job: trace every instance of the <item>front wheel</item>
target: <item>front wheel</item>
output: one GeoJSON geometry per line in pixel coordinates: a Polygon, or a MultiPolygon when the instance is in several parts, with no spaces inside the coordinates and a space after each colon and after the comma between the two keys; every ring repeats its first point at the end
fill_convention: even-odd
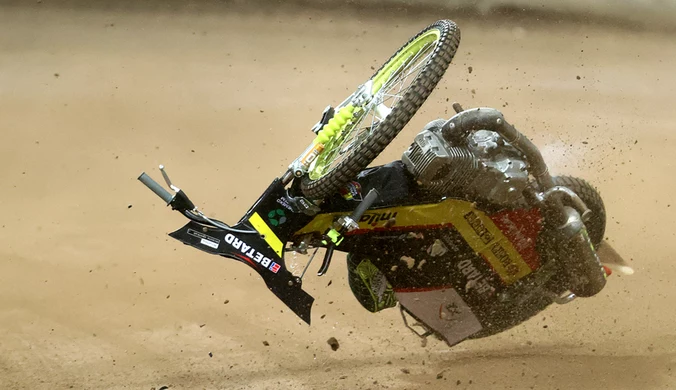
{"type": "Polygon", "coordinates": [[[455,23],[449,20],[441,20],[425,28],[395,53],[364,85],[361,90],[346,101],[345,105],[337,110],[335,116],[335,125],[330,123],[320,133],[315,141],[323,144],[323,150],[310,166],[308,174],[303,177],[301,187],[306,197],[313,199],[321,199],[335,193],[371,163],[405,126],[431,93],[445,72],[457,50],[460,39],[460,32],[455,23]]]}

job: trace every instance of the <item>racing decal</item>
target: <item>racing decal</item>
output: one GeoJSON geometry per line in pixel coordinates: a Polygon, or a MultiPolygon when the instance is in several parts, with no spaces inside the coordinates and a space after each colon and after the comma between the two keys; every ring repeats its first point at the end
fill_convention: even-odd
{"type": "Polygon", "coordinates": [[[257,212],[254,212],[249,219],[249,221],[257,232],[262,235],[264,239],[267,243],[275,252],[281,258],[282,256],[283,244],[280,240],[257,212]]]}
{"type": "Polygon", "coordinates": [[[362,260],[357,266],[354,271],[358,275],[362,282],[367,288],[375,305],[375,311],[379,311],[385,308],[394,307],[396,304],[396,299],[392,287],[388,282],[384,274],[368,260],[362,260]]]}
{"type": "Polygon", "coordinates": [[[278,272],[281,266],[252,247],[229,232],[224,238],[224,241],[235,249],[239,250],[242,254],[235,254],[236,256],[245,260],[250,264],[254,265],[253,261],[268,269],[274,273],[278,272]]]}
{"type": "Polygon", "coordinates": [[[468,207],[463,209],[459,209],[452,216],[454,226],[460,233],[473,250],[483,256],[490,264],[504,282],[509,285],[529,274],[532,270],[511,243],[489,217],[481,211],[468,207]]]}
{"type": "MultiPolygon", "coordinates": [[[[363,215],[359,222],[359,228],[349,234],[362,233],[367,230],[406,229],[414,227],[423,228],[437,227],[452,224],[452,216],[457,208],[468,208],[471,203],[456,199],[447,199],[439,203],[393,207],[374,210],[370,210],[363,215]]],[[[318,214],[312,221],[295,234],[299,235],[316,231],[325,232],[336,218],[351,214],[348,212],[318,214]]]]}
{"type": "Polygon", "coordinates": [[[214,249],[218,249],[220,242],[220,240],[216,238],[197,231],[192,229],[188,229],[187,232],[188,234],[198,238],[200,239],[200,244],[207,246],[214,249]]]}
{"type": "Polygon", "coordinates": [[[386,225],[390,226],[396,222],[397,212],[392,213],[391,211],[386,213],[366,213],[360,218],[359,223],[365,223],[369,225],[374,227],[380,224],[383,228],[386,225]]]}
{"type": "Polygon", "coordinates": [[[471,259],[465,259],[456,263],[456,268],[465,277],[465,284],[464,288],[466,292],[470,292],[472,290],[482,296],[492,295],[495,291],[489,276],[479,271],[471,259]]]}
{"type": "Polygon", "coordinates": [[[494,214],[490,216],[491,219],[500,230],[510,241],[532,270],[540,267],[540,260],[536,246],[537,238],[542,228],[541,217],[539,210],[535,208],[529,210],[521,209],[505,211],[494,214]]]}
{"type": "Polygon", "coordinates": [[[276,209],[271,211],[267,214],[269,223],[274,226],[278,226],[284,224],[287,220],[284,210],[280,209],[276,209]]]}
{"type": "MultiPolygon", "coordinates": [[[[380,209],[364,214],[359,222],[359,228],[345,235],[359,234],[371,231],[383,231],[400,229],[454,227],[471,248],[485,259],[500,277],[505,284],[509,285],[531,273],[537,264],[530,255],[528,263],[511,242],[510,237],[505,235],[494,221],[470,202],[457,199],[447,199],[439,203],[431,204],[393,207],[380,209]]],[[[310,223],[298,231],[297,235],[314,232],[323,232],[329,227],[333,220],[349,213],[342,212],[317,215],[310,223]]],[[[523,251],[527,256],[529,251],[523,251]]],[[[517,237],[511,233],[511,237],[517,237]]]]}
{"type": "Polygon", "coordinates": [[[467,304],[453,288],[442,288],[442,289],[419,291],[396,291],[396,298],[404,308],[428,326],[443,336],[449,345],[454,345],[481,330],[482,326],[478,319],[467,304]]]}
{"type": "Polygon", "coordinates": [[[342,197],[347,200],[355,200],[362,201],[362,191],[361,184],[355,181],[351,181],[344,187],[339,190],[342,197]]]}
{"type": "Polygon", "coordinates": [[[289,211],[293,211],[293,209],[291,205],[290,205],[288,201],[285,197],[281,197],[276,200],[276,202],[289,211]]]}

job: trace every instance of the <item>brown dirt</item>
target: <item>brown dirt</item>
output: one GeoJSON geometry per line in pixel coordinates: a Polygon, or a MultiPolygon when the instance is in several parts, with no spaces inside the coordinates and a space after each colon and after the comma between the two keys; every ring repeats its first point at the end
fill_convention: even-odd
{"type": "Polygon", "coordinates": [[[569,24],[510,24],[458,20],[464,34],[461,48],[446,77],[427,104],[379,161],[395,160],[425,122],[452,113],[451,102],[498,107],[541,147],[554,172],[583,176],[600,187],[610,216],[607,236],[638,271],[631,277],[613,277],[599,296],[552,308],[520,327],[489,339],[467,342],[451,349],[434,340],[425,347],[404,328],[396,311],[368,315],[351,296],[339,258],[326,277],[307,280],[306,287],[316,298],[312,328],[302,323],[268,292],[258,277],[243,265],[203,254],[169,239],[165,233],[184,223],[135,180],[140,172],[164,163],[175,180],[210,214],[234,223],[261,191],[311,139],[310,128],[326,104],[340,102],[407,38],[433,19],[398,19],[386,23],[375,17],[299,12],[261,15],[250,13],[135,13],[11,7],[0,9],[0,198],[4,207],[0,230],[0,389],[120,388],[341,389],[495,388],[578,389],[667,389],[676,387],[676,340],[674,298],[676,209],[673,152],[675,148],[676,44],[672,36],[569,24]],[[326,341],[336,337],[341,347],[333,352],[326,341]]]}

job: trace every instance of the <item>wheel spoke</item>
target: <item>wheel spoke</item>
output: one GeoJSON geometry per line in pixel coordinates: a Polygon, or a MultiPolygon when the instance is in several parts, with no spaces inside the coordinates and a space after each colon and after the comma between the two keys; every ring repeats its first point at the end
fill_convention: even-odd
{"type": "MultiPolygon", "coordinates": [[[[395,72],[393,74],[384,84],[381,90],[386,90],[389,85],[389,81],[393,79],[396,76],[398,76],[397,72],[408,65],[416,62],[418,57],[424,53],[426,53],[430,47],[429,44],[425,46],[409,60],[400,68],[395,72]]],[[[405,82],[409,75],[418,68],[422,66],[427,62],[427,58],[433,54],[433,51],[430,51],[422,61],[417,62],[417,65],[412,68],[404,77],[401,82],[405,82]]]]}
{"type": "Polygon", "coordinates": [[[393,109],[402,99],[434,53],[434,49],[438,41],[434,40],[422,46],[412,55],[402,61],[401,65],[391,72],[367,107],[349,124],[344,128],[342,133],[330,141],[326,151],[313,163],[312,170],[314,170],[315,164],[321,164],[315,172],[316,176],[321,177],[328,174],[346,159],[350,158],[351,153],[377,128],[382,121],[389,116],[393,109]]]}

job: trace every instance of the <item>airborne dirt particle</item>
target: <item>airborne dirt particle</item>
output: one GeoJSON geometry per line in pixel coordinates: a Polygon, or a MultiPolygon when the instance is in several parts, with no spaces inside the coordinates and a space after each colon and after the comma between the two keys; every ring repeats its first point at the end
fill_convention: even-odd
{"type": "Polygon", "coordinates": [[[406,265],[408,269],[412,269],[414,267],[415,263],[415,259],[411,258],[413,257],[406,256],[402,256],[400,259],[400,261],[404,262],[406,265]]]}
{"type": "Polygon", "coordinates": [[[266,347],[270,345],[269,342],[264,340],[263,342],[262,342],[265,347],[266,345],[266,347]]]}
{"type": "Polygon", "coordinates": [[[410,374],[410,370],[407,368],[401,368],[401,372],[405,374],[410,374]]]}
{"type": "Polygon", "coordinates": [[[332,337],[327,340],[327,345],[328,343],[333,351],[337,351],[339,348],[339,344],[336,338],[334,337],[332,337]]]}
{"type": "Polygon", "coordinates": [[[468,72],[471,74],[473,72],[473,68],[472,66],[468,66],[468,72]]]}

